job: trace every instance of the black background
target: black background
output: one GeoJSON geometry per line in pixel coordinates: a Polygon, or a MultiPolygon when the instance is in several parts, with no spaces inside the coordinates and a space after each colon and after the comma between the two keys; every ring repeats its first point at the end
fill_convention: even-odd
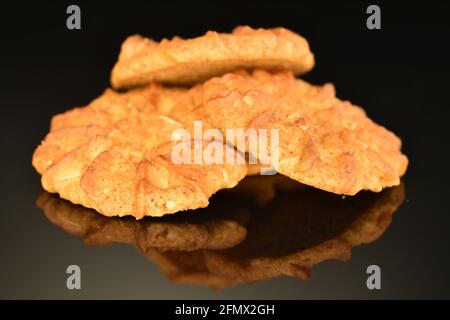
{"type": "Polygon", "coordinates": [[[450,298],[450,282],[449,233],[450,211],[448,207],[449,187],[449,71],[450,6],[448,1],[394,2],[373,2],[380,5],[382,13],[382,30],[366,29],[366,8],[370,3],[353,1],[231,2],[214,2],[126,1],[116,2],[48,1],[39,3],[2,3],[0,22],[1,32],[0,67],[1,144],[0,153],[1,187],[0,298],[450,298]],[[176,286],[169,283],[154,266],[129,247],[116,245],[108,248],[85,248],[80,238],[70,237],[50,224],[33,202],[41,190],[39,178],[31,166],[31,154],[47,132],[52,115],[89,102],[108,86],[109,73],[117,57],[121,42],[130,34],[137,33],[157,39],[178,35],[184,37],[198,36],[210,29],[226,33],[239,24],[261,27],[285,26],[307,37],[316,58],[316,67],[303,78],[314,83],[334,82],[339,97],[364,107],[370,117],[393,131],[402,138],[410,163],[405,180],[407,199],[395,216],[393,224],[380,240],[369,246],[355,249],[353,258],[348,263],[330,262],[319,265],[308,282],[282,278],[252,285],[244,285],[218,292],[192,286],[176,286]],[[72,263],[81,264],[86,271],[83,290],[76,292],[65,290],[65,267],[72,263]],[[365,285],[365,267],[371,263],[379,264],[383,270],[382,291],[367,291],[365,285]],[[82,30],[72,31],[66,28],[66,7],[72,3],[80,5],[82,13],[82,30]]]}

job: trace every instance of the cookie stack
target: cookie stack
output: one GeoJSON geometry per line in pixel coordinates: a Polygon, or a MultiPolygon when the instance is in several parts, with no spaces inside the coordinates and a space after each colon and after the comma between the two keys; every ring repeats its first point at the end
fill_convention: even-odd
{"type": "Polygon", "coordinates": [[[283,28],[255,30],[249,27],[238,27],[230,35],[210,32],[198,38],[186,40],[178,38],[157,42],[134,35],[125,40],[111,77],[112,87],[85,107],[73,109],[53,117],[49,134],[33,154],[33,165],[41,175],[44,189],[72,202],[93,209],[106,216],[133,216],[138,219],[148,216],[160,216],[181,211],[206,207],[212,194],[221,189],[232,188],[255,168],[248,163],[254,160],[298,182],[336,194],[353,195],[362,190],[378,192],[386,187],[398,185],[407,167],[407,159],[401,152],[401,140],[391,132],[370,120],[361,108],[338,99],[331,83],[317,87],[295,77],[313,68],[314,58],[306,40],[297,34],[283,28]],[[254,152],[248,130],[255,132],[276,132],[276,141],[264,136],[262,140],[270,140],[266,152],[254,152]],[[229,139],[227,132],[240,132],[229,139]],[[199,124],[204,134],[196,135],[199,124]]]}

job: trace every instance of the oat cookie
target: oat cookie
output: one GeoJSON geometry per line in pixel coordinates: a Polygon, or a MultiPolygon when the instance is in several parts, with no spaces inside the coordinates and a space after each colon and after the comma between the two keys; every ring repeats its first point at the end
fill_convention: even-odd
{"type": "Polygon", "coordinates": [[[114,88],[127,88],[146,84],[152,82],[159,82],[168,84],[189,85],[201,82],[213,77],[241,68],[253,69],[260,68],[273,71],[290,70],[297,75],[311,70],[314,64],[314,57],[306,40],[298,34],[284,28],[262,29],[253,29],[247,26],[241,26],[234,29],[232,33],[228,34],[211,31],[200,37],[192,39],[183,39],[176,37],[171,40],[164,40],[159,43],[136,35],[128,37],[122,45],[118,61],[114,67],[111,77],[111,83],[114,88]]]}
{"type": "MultiPolygon", "coordinates": [[[[166,116],[150,111],[154,106],[145,102],[142,110],[120,96],[110,110],[106,108],[101,117],[94,118],[90,115],[98,111],[97,107],[90,106],[74,113],[67,113],[62,117],[57,116],[53,122],[53,129],[34,153],[33,164],[42,177],[42,183],[45,190],[59,194],[63,198],[96,210],[107,216],[120,216],[131,215],[137,218],[148,216],[158,216],[183,210],[200,208],[207,206],[209,197],[218,190],[233,187],[244,177],[247,171],[246,165],[208,164],[202,158],[200,163],[187,163],[175,164],[172,160],[172,148],[182,141],[172,141],[172,135],[175,130],[183,128],[181,124],[166,116]]],[[[224,157],[228,151],[240,157],[233,147],[222,143],[203,141],[201,147],[201,152],[208,148],[222,148],[224,157]]],[[[192,154],[194,150],[195,141],[183,141],[192,154]]]]}
{"type": "MultiPolygon", "coordinates": [[[[231,73],[210,80],[193,88],[188,92],[180,96],[170,115],[191,129],[195,120],[202,120],[203,128],[219,128],[225,135],[226,129],[279,129],[279,162],[276,171],[302,183],[337,194],[353,195],[362,190],[380,191],[385,187],[398,185],[401,177],[406,170],[408,160],[401,152],[401,140],[391,132],[369,119],[362,108],[336,98],[333,85],[316,86],[295,78],[290,71],[272,74],[262,70],[257,70],[252,73],[242,72],[231,73]]],[[[273,152],[270,142],[267,146],[268,153],[262,162],[266,164],[273,152]]],[[[249,152],[248,142],[243,147],[236,144],[238,137],[232,141],[241,151],[249,152]]],[[[249,139],[241,134],[241,138],[249,139]]]]}

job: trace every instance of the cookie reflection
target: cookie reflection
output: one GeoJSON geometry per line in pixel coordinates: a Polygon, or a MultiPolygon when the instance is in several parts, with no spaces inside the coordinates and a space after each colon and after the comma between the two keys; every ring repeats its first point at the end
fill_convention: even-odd
{"type": "Polygon", "coordinates": [[[234,189],[221,191],[213,197],[209,207],[160,218],[148,218],[138,221],[125,218],[106,218],[89,209],[74,205],[53,195],[42,193],[36,201],[50,221],[70,233],[83,236],[88,244],[107,244],[113,242],[135,244],[141,253],[157,264],[164,274],[173,282],[203,285],[218,289],[245,282],[253,282],[283,275],[304,279],[309,278],[309,270],[316,264],[322,261],[332,259],[346,260],[350,257],[352,247],[360,244],[373,242],[382,235],[391,222],[392,215],[404,200],[404,189],[402,185],[387,189],[380,193],[363,192],[353,197],[342,197],[298,184],[287,178],[277,175],[247,177],[234,189]]]}
{"type": "Polygon", "coordinates": [[[243,241],[246,235],[246,229],[243,225],[249,220],[249,212],[241,208],[240,203],[229,201],[230,195],[224,194],[215,200],[216,205],[203,209],[156,218],[145,218],[141,220],[136,220],[130,217],[120,218],[113,218],[102,216],[95,211],[79,205],[75,205],[54,195],[47,192],[42,192],[37,199],[37,206],[43,210],[47,218],[53,223],[69,233],[82,236],[87,244],[94,245],[106,245],[114,242],[132,244],[140,243],[142,248],[155,248],[161,251],[174,250],[190,251],[201,249],[222,249],[234,246],[243,241]]]}

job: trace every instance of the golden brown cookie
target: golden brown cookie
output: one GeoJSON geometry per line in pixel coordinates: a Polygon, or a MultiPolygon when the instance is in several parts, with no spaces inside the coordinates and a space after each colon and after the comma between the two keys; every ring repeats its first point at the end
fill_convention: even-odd
{"type": "Polygon", "coordinates": [[[284,72],[273,74],[261,70],[257,70],[252,73],[242,72],[231,73],[210,80],[193,88],[188,92],[180,96],[170,116],[192,129],[194,120],[202,120],[203,128],[218,128],[225,134],[227,129],[243,129],[240,134],[227,140],[236,145],[240,151],[250,152],[246,130],[251,129],[263,135],[266,128],[268,135],[273,128],[278,133],[279,148],[272,149],[270,137],[267,137],[268,144],[264,148],[268,149],[268,154],[260,153],[256,155],[263,164],[277,158],[275,151],[279,152],[279,163],[272,164],[278,172],[302,183],[337,194],[353,195],[362,190],[380,191],[385,187],[398,185],[401,177],[406,170],[408,160],[401,152],[401,140],[391,132],[370,120],[362,108],[336,98],[334,88],[331,84],[316,86],[295,78],[291,72],[284,72]],[[246,141],[243,145],[238,145],[239,137],[246,141]]]}
{"type": "Polygon", "coordinates": [[[120,93],[110,89],[106,89],[100,96],[84,107],[78,107],[54,116],[51,121],[50,134],[46,137],[45,142],[38,147],[33,156],[33,164],[39,173],[41,174],[63,155],[73,150],[98,135],[104,135],[118,122],[127,118],[137,118],[145,116],[160,115],[169,114],[178,96],[185,92],[185,89],[172,87],[163,87],[155,84],[151,84],[144,87],[120,93]]]}
{"type": "Polygon", "coordinates": [[[186,91],[185,89],[173,87],[163,87],[156,84],[150,84],[144,87],[135,89],[122,93],[117,92],[111,89],[106,89],[100,96],[84,107],[75,108],[53,117],[51,123],[51,131],[61,129],[93,125],[108,127],[125,118],[141,116],[143,114],[151,114],[156,112],[165,115],[170,113],[173,103],[179,95],[186,91]]]}
{"type": "Polygon", "coordinates": [[[247,26],[242,26],[234,29],[231,34],[224,34],[211,31],[200,37],[192,39],[183,39],[176,37],[171,40],[164,40],[159,43],[136,35],[128,37],[122,45],[118,61],[114,67],[111,77],[111,83],[114,88],[128,88],[154,82],[182,85],[189,85],[201,82],[213,77],[241,68],[251,69],[260,68],[273,71],[290,70],[297,75],[302,74],[312,69],[314,62],[314,57],[306,40],[298,34],[284,28],[262,29],[253,29],[247,26]]]}
{"type": "MultiPolygon", "coordinates": [[[[107,216],[120,216],[131,215],[139,219],[147,215],[158,216],[183,210],[200,208],[207,206],[209,197],[218,190],[232,187],[245,176],[247,170],[246,165],[208,164],[203,157],[200,162],[183,163],[177,164],[172,161],[172,149],[182,141],[171,141],[174,131],[182,128],[181,124],[154,111],[156,103],[150,103],[145,99],[137,99],[138,103],[132,101],[129,94],[118,94],[108,90],[100,99],[107,102],[96,101],[87,107],[55,117],[52,123],[53,129],[34,153],[33,164],[42,177],[42,183],[45,190],[59,194],[63,198],[96,210],[107,216]],[[101,113],[100,117],[93,117],[92,113],[101,113]],[[111,97],[114,102],[110,104],[111,97]]],[[[200,145],[201,155],[207,149],[222,148],[224,157],[227,151],[241,158],[234,148],[220,142],[196,141],[190,139],[183,142],[189,154],[194,153],[194,148],[200,145]]]]}

